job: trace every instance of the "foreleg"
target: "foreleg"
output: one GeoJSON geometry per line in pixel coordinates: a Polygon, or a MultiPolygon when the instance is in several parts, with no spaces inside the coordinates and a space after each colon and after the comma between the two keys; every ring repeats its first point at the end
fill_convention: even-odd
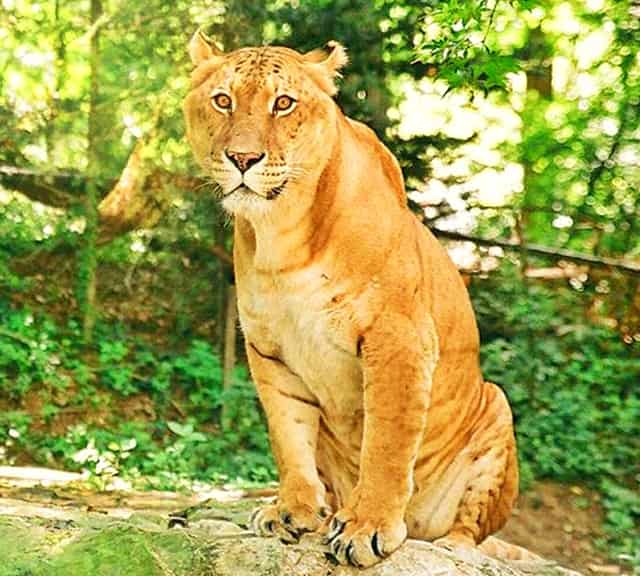
{"type": "Polygon", "coordinates": [[[320,415],[319,408],[300,378],[291,372],[286,365],[277,359],[261,354],[256,347],[249,343],[247,349],[249,364],[259,397],[267,417],[270,439],[280,478],[280,485],[277,504],[263,507],[255,511],[252,517],[252,525],[257,532],[264,535],[278,534],[285,542],[295,542],[302,533],[318,529],[321,523],[331,513],[325,502],[325,489],[318,475],[315,459],[320,415]]]}

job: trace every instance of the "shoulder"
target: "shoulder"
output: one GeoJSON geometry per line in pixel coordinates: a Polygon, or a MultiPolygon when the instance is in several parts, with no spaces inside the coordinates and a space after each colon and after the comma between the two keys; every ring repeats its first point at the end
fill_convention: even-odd
{"type": "Polygon", "coordinates": [[[400,165],[396,158],[391,152],[380,140],[374,131],[366,125],[358,121],[345,117],[357,138],[363,145],[368,146],[381,164],[386,177],[402,203],[406,203],[406,196],[403,177],[400,165]]]}

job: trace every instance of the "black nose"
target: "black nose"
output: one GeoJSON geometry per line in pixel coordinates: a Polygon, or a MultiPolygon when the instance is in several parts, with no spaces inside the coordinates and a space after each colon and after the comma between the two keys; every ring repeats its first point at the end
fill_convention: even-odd
{"type": "Polygon", "coordinates": [[[225,154],[240,171],[242,173],[246,172],[249,168],[257,163],[264,158],[265,154],[264,153],[246,152],[237,152],[225,150],[225,154]]]}

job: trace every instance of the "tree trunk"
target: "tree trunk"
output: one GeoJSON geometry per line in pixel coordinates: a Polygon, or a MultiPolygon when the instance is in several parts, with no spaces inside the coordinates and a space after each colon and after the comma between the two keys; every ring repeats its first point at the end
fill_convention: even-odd
{"type": "MultiPolygon", "coordinates": [[[[225,325],[224,348],[223,379],[223,388],[226,393],[233,385],[233,375],[236,362],[236,330],[238,319],[236,288],[234,284],[229,284],[226,293],[226,304],[225,325]]],[[[221,420],[223,429],[227,429],[231,423],[229,417],[225,402],[222,409],[222,415],[221,420]]]]}
{"type": "Polygon", "coordinates": [[[59,111],[59,102],[60,94],[66,74],[66,51],[64,21],[60,13],[62,0],[55,0],[54,7],[54,24],[56,29],[55,46],[54,80],[49,93],[47,107],[49,112],[45,132],[46,153],[48,162],[53,165],[55,161],[52,157],[56,134],[56,121],[59,111]]]}
{"type": "MultiPolygon", "coordinates": [[[[99,42],[100,32],[97,28],[91,37],[90,52],[90,105],[88,125],[88,182],[84,207],[85,211],[86,227],[84,236],[85,244],[80,257],[79,272],[79,298],[82,317],[82,331],[84,343],[88,345],[92,342],[96,316],[96,307],[97,265],[96,248],[98,221],[98,190],[96,178],[99,172],[99,160],[98,149],[101,133],[97,107],[99,100],[99,83],[98,79],[100,64],[99,42]]],[[[103,11],[101,0],[91,0],[91,26],[95,24],[101,16],[103,11]]]]}

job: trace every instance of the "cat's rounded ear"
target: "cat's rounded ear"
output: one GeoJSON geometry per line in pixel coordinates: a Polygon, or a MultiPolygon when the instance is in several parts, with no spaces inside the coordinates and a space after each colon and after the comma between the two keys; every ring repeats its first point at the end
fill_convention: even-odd
{"type": "Polygon", "coordinates": [[[309,70],[314,76],[319,85],[330,95],[334,95],[338,91],[334,80],[341,76],[340,70],[347,65],[349,60],[345,48],[339,43],[335,41],[329,41],[324,49],[316,49],[303,55],[303,61],[309,65],[309,70]]]}
{"type": "Polygon", "coordinates": [[[203,62],[218,57],[222,57],[224,54],[202,30],[198,29],[192,37],[189,44],[189,54],[194,65],[197,66],[203,62]]]}

